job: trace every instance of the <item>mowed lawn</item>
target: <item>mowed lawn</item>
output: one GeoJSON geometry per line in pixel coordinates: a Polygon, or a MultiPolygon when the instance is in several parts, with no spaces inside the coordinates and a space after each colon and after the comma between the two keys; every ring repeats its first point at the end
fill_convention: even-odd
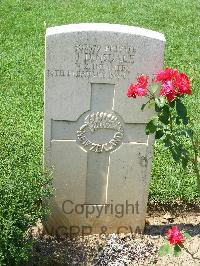
{"type": "MultiPolygon", "coordinates": [[[[147,28],[164,33],[167,41],[165,56],[165,66],[176,68],[187,73],[192,82],[192,95],[186,98],[188,110],[193,122],[196,133],[200,138],[200,18],[200,0],[194,0],[150,0],[110,0],[83,1],[77,0],[33,0],[29,1],[21,0],[1,0],[0,11],[0,126],[0,179],[15,180],[16,176],[30,177],[34,175],[39,177],[42,170],[43,142],[43,82],[44,60],[44,43],[45,29],[49,26],[86,22],[97,22],[125,24],[147,28]]],[[[195,176],[190,165],[185,173],[179,164],[173,162],[170,156],[160,143],[156,143],[150,191],[150,200],[161,202],[171,202],[177,200],[182,200],[186,202],[194,202],[197,198],[197,192],[195,176]]]]}

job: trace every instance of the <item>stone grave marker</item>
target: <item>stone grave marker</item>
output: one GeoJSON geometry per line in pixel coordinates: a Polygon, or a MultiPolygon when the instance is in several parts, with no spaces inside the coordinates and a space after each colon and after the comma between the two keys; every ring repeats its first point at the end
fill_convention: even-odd
{"type": "Polygon", "coordinates": [[[44,160],[46,169],[53,171],[53,184],[55,188],[55,196],[51,201],[52,212],[45,224],[47,230],[51,233],[63,234],[108,233],[132,232],[143,230],[145,221],[154,138],[145,135],[145,125],[153,114],[152,110],[141,111],[141,104],[147,101],[143,98],[129,100],[125,93],[130,83],[135,81],[138,74],[147,74],[152,79],[156,72],[162,68],[165,40],[164,36],[157,32],[125,25],[99,24],[75,24],[48,28],[46,34],[45,100],[44,143],[44,160]]]}

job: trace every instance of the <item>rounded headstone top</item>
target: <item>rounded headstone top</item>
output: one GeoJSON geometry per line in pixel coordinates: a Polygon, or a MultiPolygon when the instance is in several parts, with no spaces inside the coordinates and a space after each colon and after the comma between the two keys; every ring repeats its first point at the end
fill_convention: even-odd
{"type": "Polygon", "coordinates": [[[95,31],[96,32],[111,32],[115,33],[119,32],[120,33],[133,34],[135,35],[147,37],[160,40],[161,41],[165,42],[165,38],[163,34],[158,32],[138,27],[131,26],[127,25],[114,24],[104,23],[82,23],[80,24],[71,24],[47,28],[46,32],[46,36],[50,36],[51,35],[67,33],[74,32],[95,31]]]}

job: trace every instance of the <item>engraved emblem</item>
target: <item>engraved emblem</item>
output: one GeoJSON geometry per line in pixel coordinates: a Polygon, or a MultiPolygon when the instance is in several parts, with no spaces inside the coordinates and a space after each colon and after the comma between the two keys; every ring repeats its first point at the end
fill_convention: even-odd
{"type": "Polygon", "coordinates": [[[92,113],[88,115],[85,119],[84,123],[77,132],[77,138],[79,141],[87,150],[95,152],[108,152],[114,150],[122,141],[124,133],[121,123],[117,117],[117,116],[111,113],[101,112],[95,112],[97,113],[92,113]],[[115,132],[112,139],[109,141],[102,144],[96,143],[94,143],[88,139],[87,140],[86,134],[89,130],[92,133],[101,129],[110,129],[114,131],[115,132]]]}

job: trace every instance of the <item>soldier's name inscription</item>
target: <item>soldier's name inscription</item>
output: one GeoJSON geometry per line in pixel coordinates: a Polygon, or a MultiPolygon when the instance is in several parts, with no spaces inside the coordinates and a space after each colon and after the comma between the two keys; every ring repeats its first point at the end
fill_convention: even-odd
{"type": "Polygon", "coordinates": [[[86,78],[96,77],[105,78],[111,78],[109,79],[116,78],[126,78],[130,72],[130,68],[132,64],[133,66],[136,50],[133,46],[125,46],[117,45],[113,46],[109,45],[101,46],[103,45],[83,44],[78,44],[73,47],[75,54],[74,62],[70,65],[74,65],[74,69],[47,69],[47,77],[65,77],[86,78]]]}

